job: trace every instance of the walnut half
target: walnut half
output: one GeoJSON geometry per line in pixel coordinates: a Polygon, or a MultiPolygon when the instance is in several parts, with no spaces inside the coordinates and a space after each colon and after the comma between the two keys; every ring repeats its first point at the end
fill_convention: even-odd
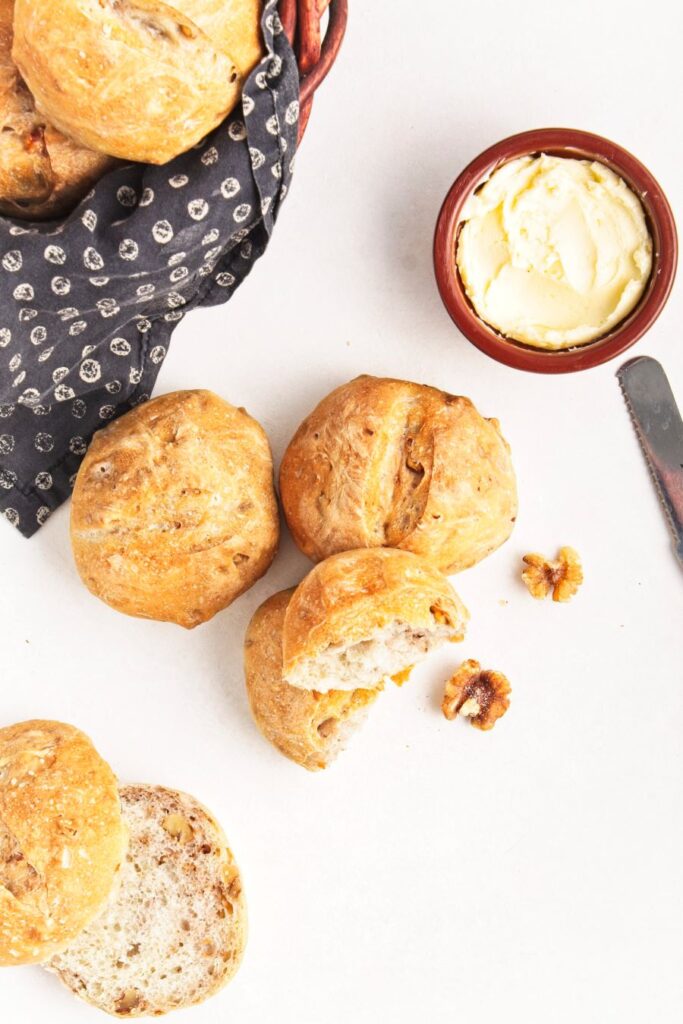
{"type": "Polygon", "coordinates": [[[544,599],[552,590],[553,600],[557,602],[566,602],[576,593],[583,580],[583,571],[578,553],[572,547],[562,547],[556,560],[547,559],[538,554],[526,554],[522,560],[527,566],[522,573],[522,578],[530,593],[535,599],[544,599]]]}
{"type": "Polygon", "coordinates": [[[450,721],[459,715],[469,718],[474,727],[484,731],[492,729],[496,722],[507,710],[510,703],[509,696],[511,688],[507,679],[502,673],[489,670],[482,670],[480,664],[475,660],[468,660],[463,663],[458,670],[446,683],[442,706],[443,715],[450,721]]]}

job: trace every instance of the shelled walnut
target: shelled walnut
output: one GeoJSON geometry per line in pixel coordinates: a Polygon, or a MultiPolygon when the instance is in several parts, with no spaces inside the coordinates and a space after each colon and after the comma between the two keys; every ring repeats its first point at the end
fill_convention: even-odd
{"type": "Polygon", "coordinates": [[[545,599],[552,590],[553,600],[557,602],[566,602],[576,593],[583,580],[583,571],[579,555],[572,547],[561,547],[557,560],[548,559],[538,554],[527,554],[522,558],[527,567],[522,571],[522,578],[531,595],[537,599],[545,599]]]}
{"type": "Polygon", "coordinates": [[[492,729],[496,722],[508,709],[510,702],[509,698],[511,688],[506,677],[500,672],[481,669],[479,662],[470,659],[464,662],[457,671],[446,683],[442,706],[443,715],[450,721],[459,715],[469,718],[474,727],[484,731],[492,729]]]}

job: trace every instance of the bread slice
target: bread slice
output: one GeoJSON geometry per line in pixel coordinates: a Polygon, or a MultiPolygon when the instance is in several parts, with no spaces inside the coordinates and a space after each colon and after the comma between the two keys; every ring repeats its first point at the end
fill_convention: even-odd
{"type": "Polygon", "coordinates": [[[124,820],[130,832],[130,844],[119,887],[102,914],[64,951],[47,964],[73,992],[96,1007],[118,1017],[160,1015],[174,1009],[194,1005],[218,991],[237,971],[246,942],[246,914],[240,876],[220,827],[193,797],[160,787],[133,785],[120,789],[124,820]]]}
{"type": "Polygon", "coordinates": [[[373,689],[333,690],[324,693],[293,687],[282,679],[282,631],[287,607],[294,591],[290,589],[273,595],[257,609],[247,629],[244,654],[246,687],[253,716],[262,734],[285,756],[311,771],[325,769],[333,762],[345,747],[349,739],[365,719],[368,709],[382,690],[382,684],[373,689]]]}
{"type": "Polygon", "coordinates": [[[371,548],[339,553],[318,564],[298,586],[286,609],[283,628],[283,679],[291,685],[314,691],[372,689],[387,679],[402,675],[439,645],[463,639],[468,613],[448,581],[429,560],[406,551],[389,548],[371,548]]]}

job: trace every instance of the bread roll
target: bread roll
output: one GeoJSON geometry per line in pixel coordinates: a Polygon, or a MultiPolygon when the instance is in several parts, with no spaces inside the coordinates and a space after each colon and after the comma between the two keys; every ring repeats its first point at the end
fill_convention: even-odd
{"type": "Polygon", "coordinates": [[[286,590],[272,596],[257,609],[249,625],[245,639],[245,674],[248,697],[255,721],[263,735],[285,756],[311,771],[326,769],[344,748],[348,740],[365,718],[368,709],[382,690],[382,684],[373,689],[331,690],[326,693],[300,689],[285,682],[282,677],[283,665],[282,638],[285,615],[293,590],[286,590]]]}
{"type": "Polygon", "coordinates": [[[463,639],[468,613],[448,581],[431,562],[410,552],[387,548],[355,550],[334,555],[317,565],[297,587],[285,612],[283,631],[283,679],[291,685],[315,691],[368,689],[402,673],[424,658],[433,649],[448,641],[455,642],[463,639]]]}
{"type": "Polygon", "coordinates": [[[277,550],[279,526],[270,449],[263,428],[242,409],[237,409],[207,390],[169,393],[140,406],[96,433],[77,476],[71,510],[71,538],[77,568],[86,586],[99,598],[125,614],[174,622],[191,629],[222,610],[266,572],[277,550]]]}
{"type": "Polygon", "coordinates": [[[395,546],[432,559],[443,572],[453,573],[472,566],[501,545],[511,533],[517,512],[516,482],[509,451],[497,421],[484,419],[467,398],[451,396],[434,388],[398,380],[361,376],[330,393],[301,424],[285,453],[280,472],[280,492],[287,521],[298,547],[315,562],[339,551],[362,547],[395,546]]]}
{"type": "Polygon", "coordinates": [[[78,146],[66,138],[37,114],[33,98],[20,77],[11,56],[14,0],[0,0],[0,215],[37,220],[57,217],[74,207],[99,178],[116,163],[112,158],[78,146]]]}
{"type": "Polygon", "coordinates": [[[220,826],[200,804],[190,796],[159,787],[135,785],[121,788],[124,819],[130,833],[130,845],[119,887],[102,914],[82,932],[73,944],[48,965],[76,995],[102,1010],[120,1017],[156,1016],[201,1002],[224,986],[238,969],[246,942],[246,911],[239,872],[220,826]]]}
{"type": "Polygon", "coordinates": [[[234,60],[178,7],[151,0],[16,0],[13,56],[41,111],[58,129],[82,145],[123,159],[162,164],[194,145],[223,120],[241,96],[242,76],[234,60]]]}
{"type": "Polygon", "coordinates": [[[57,722],[35,720],[0,729],[0,966],[42,962],[67,945],[100,911],[111,893],[124,856],[127,842],[115,777],[84,734],[71,726],[57,722]]]}

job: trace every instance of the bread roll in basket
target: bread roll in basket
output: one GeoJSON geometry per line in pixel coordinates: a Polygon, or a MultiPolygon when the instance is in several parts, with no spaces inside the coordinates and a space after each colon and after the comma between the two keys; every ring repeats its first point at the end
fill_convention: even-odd
{"type": "MultiPolygon", "coordinates": [[[[346,0],[331,0],[323,39],[320,4],[311,0],[263,0],[258,32],[261,57],[249,72],[256,48],[253,33],[233,34],[233,54],[216,58],[222,68],[242,65],[243,84],[233,113],[168,164],[116,161],[91,148],[103,126],[90,113],[78,142],[66,138],[67,104],[58,109],[41,67],[46,54],[34,42],[56,10],[66,26],[73,1],[60,5],[16,0],[23,36],[15,41],[15,53],[36,91],[37,107],[11,67],[5,78],[13,103],[12,122],[0,141],[0,186],[4,179],[3,142],[22,157],[26,179],[43,185],[18,191],[0,219],[0,351],[10,370],[0,380],[0,512],[27,537],[33,535],[70,493],[75,475],[93,433],[116,416],[149,399],[175,327],[193,307],[227,302],[265,250],[292,179],[292,162],[309,115],[313,93],[333,63],[343,37],[347,10],[346,0]],[[91,188],[90,165],[104,160],[111,169],[91,188]],[[63,215],[64,202],[73,203],[82,189],[91,189],[75,208],[63,215]],[[45,117],[40,105],[49,103],[55,120],[45,117]],[[60,219],[18,219],[22,212],[29,216],[60,219]]],[[[175,26],[191,22],[201,7],[205,24],[190,42],[196,48],[210,37],[218,48],[224,28],[244,19],[256,0],[233,0],[229,3],[174,0],[175,26]]],[[[156,0],[103,0],[102,10],[113,6],[138,14],[169,8],[156,0]]],[[[229,73],[221,85],[226,96],[230,91],[229,73]]],[[[267,278],[262,279],[264,297],[268,292],[267,278]]]]}

